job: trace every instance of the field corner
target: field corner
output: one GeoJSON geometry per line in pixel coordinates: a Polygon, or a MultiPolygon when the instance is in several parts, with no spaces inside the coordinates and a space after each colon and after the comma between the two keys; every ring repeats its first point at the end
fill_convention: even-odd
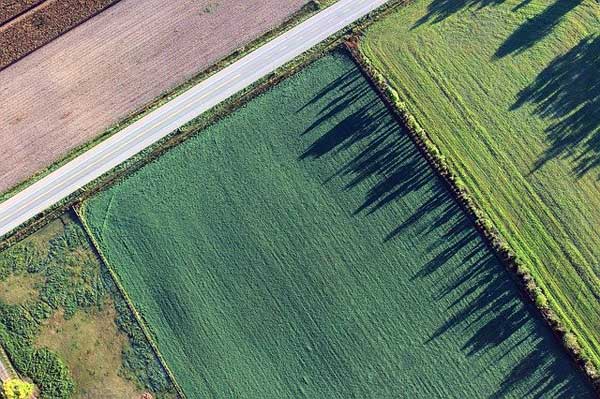
{"type": "Polygon", "coordinates": [[[78,221],[81,225],[90,243],[90,247],[109,272],[120,294],[126,302],[129,309],[134,316],[138,324],[143,332],[146,339],[152,348],[161,365],[167,374],[174,386],[178,396],[182,399],[186,399],[186,396],[160,351],[147,324],[140,313],[137,310],[128,294],[124,288],[116,273],[104,255],[88,224],[85,219],[85,206],[79,203],[72,207],[73,213],[78,221]]]}

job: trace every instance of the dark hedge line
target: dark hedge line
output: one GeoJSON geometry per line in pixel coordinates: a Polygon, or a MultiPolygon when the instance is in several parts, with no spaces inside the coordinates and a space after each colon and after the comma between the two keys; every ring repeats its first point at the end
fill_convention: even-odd
{"type": "Polygon", "coordinates": [[[596,391],[600,394],[600,375],[596,367],[582,351],[576,336],[565,327],[557,315],[552,309],[544,292],[536,283],[528,268],[509,246],[482,210],[476,205],[459,176],[454,172],[452,166],[410,112],[394,88],[390,85],[388,81],[372,64],[368,58],[359,48],[360,37],[356,35],[351,37],[345,42],[345,46],[357,64],[402,125],[406,128],[410,136],[425,158],[446,183],[453,195],[464,210],[472,219],[477,229],[493,252],[501,259],[513,278],[521,289],[524,295],[539,311],[542,317],[574,361],[590,380],[596,391]]]}

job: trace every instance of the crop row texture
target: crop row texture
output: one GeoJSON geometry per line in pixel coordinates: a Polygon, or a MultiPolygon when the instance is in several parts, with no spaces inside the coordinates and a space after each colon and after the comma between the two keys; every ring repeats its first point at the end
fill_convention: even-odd
{"type": "MultiPolygon", "coordinates": [[[[7,23],[0,27],[0,70],[5,68],[11,64],[90,18],[118,1],[119,0],[48,0],[19,17],[7,23]]],[[[0,20],[4,22],[11,17],[14,13],[9,14],[7,9],[0,16],[0,20]]],[[[31,3],[31,1],[23,1],[19,3],[25,9],[25,3],[31,3]]]]}

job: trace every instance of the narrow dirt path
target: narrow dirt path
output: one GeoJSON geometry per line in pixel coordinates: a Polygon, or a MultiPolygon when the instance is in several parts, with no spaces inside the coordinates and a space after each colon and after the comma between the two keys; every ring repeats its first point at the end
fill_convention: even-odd
{"type": "Polygon", "coordinates": [[[9,362],[8,356],[6,354],[2,347],[0,347],[0,382],[3,382],[11,378],[14,378],[15,376],[14,370],[9,362]]]}
{"type": "Polygon", "coordinates": [[[11,377],[10,374],[4,364],[1,358],[0,361],[0,381],[4,382],[5,381],[11,377]]]}

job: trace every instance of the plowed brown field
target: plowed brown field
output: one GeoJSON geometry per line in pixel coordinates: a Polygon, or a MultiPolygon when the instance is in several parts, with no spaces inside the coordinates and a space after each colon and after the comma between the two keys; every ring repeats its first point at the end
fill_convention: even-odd
{"type": "MultiPolygon", "coordinates": [[[[110,6],[119,0],[47,0],[0,27],[0,69],[2,69],[52,40],[110,6]]],[[[31,2],[24,1],[17,4],[15,11],[22,12],[28,9],[27,4],[31,2]]]]}
{"type": "Polygon", "coordinates": [[[0,72],[0,187],[1,193],[51,164],[164,92],[180,84],[234,50],[281,23],[292,13],[298,10],[308,0],[122,0],[104,12],[82,24],[0,72]]]}
{"type": "Polygon", "coordinates": [[[4,24],[8,20],[14,17],[39,4],[45,0],[0,0],[0,25],[4,24]]]}

